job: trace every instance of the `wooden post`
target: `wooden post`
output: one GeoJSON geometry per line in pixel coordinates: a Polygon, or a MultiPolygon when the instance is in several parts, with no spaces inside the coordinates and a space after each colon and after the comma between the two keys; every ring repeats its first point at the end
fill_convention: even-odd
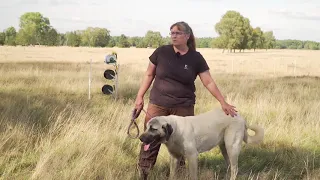
{"type": "Polygon", "coordinates": [[[89,74],[88,89],[88,93],[89,91],[88,96],[89,101],[91,98],[91,70],[92,72],[91,68],[92,69],[91,65],[92,63],[92,59],[90,59],[90,63],[89,74]]]}
{"type": "Polygon", "coordinates": [[[275,78],[275,71],[276,67],[275,69],[276,63],[276,59],[274,59],[273,74],[275,78]]]}
{"type": "Polygon", "coordinates": [[[296,58],[294,61],[294,77],[296,77],[296,58]]]}

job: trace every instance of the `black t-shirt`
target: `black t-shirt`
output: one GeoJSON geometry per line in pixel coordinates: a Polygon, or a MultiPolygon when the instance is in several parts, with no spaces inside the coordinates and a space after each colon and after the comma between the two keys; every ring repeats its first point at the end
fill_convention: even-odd
{"type": "Polygon", "coordinates": [[[194,83],[199,73],[209,70],[209,68],[205,60],[202,55],[198,52],[193,50],[189,50],[186,54],[182,55],[176,54],[174,50],[172,45],[165,45],[156,49],[153,53],[149,58],[152,63],[156,66],[156,74],[154,82],[150,94],[150,102],[157,105],[167,107],[180,107],[191,106],[195,104],[195,93],[196,89],[194,83]]]}

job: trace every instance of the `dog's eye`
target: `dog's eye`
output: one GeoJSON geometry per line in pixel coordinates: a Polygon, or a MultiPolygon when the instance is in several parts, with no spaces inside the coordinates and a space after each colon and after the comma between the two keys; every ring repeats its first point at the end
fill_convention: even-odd
{"type": "Polygon", "coordinates": [[[154,128],[152,128],[154,127],[150,126],[150,130],[153,131],[158,130],[154,128]]]}

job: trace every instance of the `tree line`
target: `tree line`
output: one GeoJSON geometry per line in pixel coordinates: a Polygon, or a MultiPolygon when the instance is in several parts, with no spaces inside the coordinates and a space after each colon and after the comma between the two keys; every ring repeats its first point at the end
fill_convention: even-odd
{"type": "Polygon", "coordinates": [[[213,40],[212,47],[226,49],[230,51],[250,49],[286,49],[301,49],[320,50],[320,43],[313,41],[289,40],[277,40],[274,35],[272,31],[268,31],[264,32],[260,27],[252,27],[249,19],[243,16],[237,11],[227,11],[222,17],[219,22],[215,24],[215,29],[219,36],[213,40]]]}
{"type": "MultiPolygon", "coordinates": [[[[110,36],[110,30],[105,28],[95,27],[87,27],[87,29],[70,31],[65,33],[60,33],[52,26],[51,26],[49,18],[45,17],[40,12],[28,12],[20,16],[19,21],[19,30],[17,30],[13,27],[9,27],[2,32],[0,32],[0,45],[5,45],[14,46],[18,45],[25,46],[34,45],[57,46],[67,46],[78,47],[82,46],[95,47],[115,47],[125,48],[130,47],[145,48],[150,47],[155,48],[166,44],[170,44],[170,36],[162,36],[160,32],[151,30],[147,31],[143,37],[136,36],[130,37],[123,34],[119,36],[110,36]]],[[[277,40],[273,34],[273,31],[268,31],[264,32],[260,27],[252,27],[249,19],[243,16],[239,12],[233,11],[227,11],[221,18],[219,22],[215,24],[214,28],[218,35],[218,37],[206,37],[196,38],[196,44],[198,48],[218,48],[232,52],[236,50],[242,51],[246,49],[303,49],[320,50],[320,43],[313,41],[287,40],[277,40]]]]}

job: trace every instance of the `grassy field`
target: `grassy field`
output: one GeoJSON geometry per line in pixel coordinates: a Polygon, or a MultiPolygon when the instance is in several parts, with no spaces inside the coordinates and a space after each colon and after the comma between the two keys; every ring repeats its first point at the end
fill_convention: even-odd
{"type": "MultiPolygon", "coordinates": [[[[136,164],[140,146],[139,140],[128,138],[126,133],[130,120],[135,97],[150,55],[154,49],[125,49],[46,47],[0,47],[0,175],[0,179],[69,179],[137,179],[136,164]],[[120,66],[119,85],[119,92],[117,100],[101,93],[101,87],[108,82],[103,76],[104,69],[113,67],[103,63],[105,55],[113,51],[118,53],[120,66]],[[92,59],[92,76],[91,99],[88,101],[88,76],[90,59],[92,59]]],[[[265,141],[258,145],[244,145],[239,160],[239,179],[320,179],[320,76],[320,51],[275,50],[239,53],[224,53],[220,50],[202,49],[199,50],[208,61],[214,78],[228,102],[236,106],[238,111],[251,123],[257,123],[265,128],[265,141]]],[[[199,156],[200,179],[221,179],[225,176],[226,170],[223,158],[218,148],[199,156]]],[[[197,101],[195,113],[198,114],[220,106],[197,79],[197,101]]],[[[151,175],[151,179],[165,179],[169,170],[169,158],[166,148],[162,146],[156,165],[151,175]]],[[[141,116],[137,119],[140,129],[142,129],[144,115],[142,111],[141,116]]],[[[145,98],[146,109],[148,102],[148,92],[145,98]]]]}

